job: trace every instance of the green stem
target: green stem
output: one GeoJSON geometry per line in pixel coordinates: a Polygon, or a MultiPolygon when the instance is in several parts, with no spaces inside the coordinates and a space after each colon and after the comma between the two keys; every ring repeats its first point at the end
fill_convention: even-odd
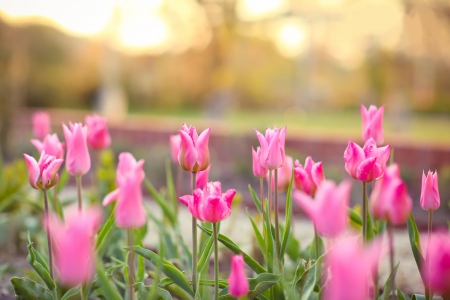
{"type": "MultiPolygon", "coordinates": [[[[393,238],[394,240],[393,233],[393,228],[392,224],[388,222],[388,236],[389,240],[390,256],[390,273],[391,275],[394,269],[394,243],[393,238]]],[[[395,292],[395,279],[394,277],[392,284],[392,287],[391,294],[394,290],[395,292]]]]}
{"type": "MultiPolygon", "coordinates": [[[[430,210],[428,216],[428,231],[427,244],[427,248],[429,247],[430,243],[432,228],[432,221],[433,211],[430,210]]],[[[427,287],[425,289],[425,294],[426,300],[432,299],[433,292],[432,291],[430,288],[429,282],[426,283],[427,287]]],[[[425,262],[427,266],[427,272],[430,272],[429,267],[428,269],[429,261],[428,248],[426,252],[425,262]]]]}
{"type": "Polygon", "coordinates": [[[314,231],[315,247],[315,251],[316,261],[320,256],[320,252],[319,235],[317,233],[316,227],[314,227],[314,231]]]}
{"type": "Polygon", "coordinates": [[[44,201],[45,217],[47,238],[48,248],[49,266],[50,276],[53,280],[54,279],[53,274],[53,262],[52,253],[53,255],[52,248],[51,237],[50,233],[49,222],[49,214],[48,203],[47,190],[43,190],[44,197],[44,201]]]}
{"type": "Polygon", "coordinates": [[[214,241],[214,290],[215,288],[214,299],[218,300],[219,290],[219,270],[218,251],[218,234],[217,223],[213,223],[214,241]]]}
{"type": "MultiPolygon", "coordinates": [[[[129,251],[128,263],[129,269],[129,300],[133,300],[134,296],[134,292],[133,288],[134,282],[134,253],[133,251],[129,251]]],[[[132,228],[127,230],[128,239],[128,243],[129,247],[133,247],[133,232],[132,228]]]]}
{"type": "Polygon", "coordinates": [[[80,296],[81,300],[86,300],[86,298],[84,294],[85,285],[84,287],[83,283],[80,287],[80,296]]]}
{"type": "MultiPolygon", "coordinates": [[[[271,229],[271,224],[272,214],[271,209],[272,211],[272,197],[273,199],[272,190],[272,170],[269,170],[269,181],[268,186],[269,190],[268,195],[268,219],[269,223],[268,226],[269,232],[270,234],[268,235],[271,240],[272,238],[272,234],[270,233],[271,229]]],[[[269,273],[273,272],[273,261],[267,262],[268,265],[268,269],[269,273]]],[[[274,300],[274,291],[272,286],[270,289],[270,300],[274,300]]],[[[266,251],[270,251],[267,248],[266,251]]]]}
{"type": "Polygon", "coordinates": [[[77,191],[78,199],[78,210],[81,211],[82,211],[82,185],[81,176],[76,176],[77,191]]]}
{"type": "MultiPolygon", "coordinates": [[[[193,243],[192,264],[192,284],[194,293],[196,292],[197,280],[197,222],[196,218],[192,215],[192,231],[193,243]]],[[[193,193],[196,187],[196,172],[192,172],[192,191],[193,193]]]]}
{"type": "MultiPolygon", "coordinates": [[[[262,176],[260,179],[260,199],[261,203],[262,225],[263,233],[264,245],[266,245],[265,226],[264,227],[265,213],[265,209],[264,188],[264,180],[262,176]]],[[[266,252],[266,251],[263,252],[264,256],[267,257],[266,252]]]]}
{"type": "Polygon", "coordinates": [[[366,192],[366,182],[363,181],[363,196],[362,200],[363,204],[363,212],[362,210],[363,218],[363,241],[366,242],[367,234],[367,211],[366,192]]]}
{"type": "Polygon", "coordinates": [[[276,250],[276,256],[275,256],[278,261],[281,262],[280,253],[280,247],[279,228],[278,209],[278,169],[275,169],[275,177],[274,181],[275,191],[275,199],[274,203],[275,211],[275,230],[276,250]]]}

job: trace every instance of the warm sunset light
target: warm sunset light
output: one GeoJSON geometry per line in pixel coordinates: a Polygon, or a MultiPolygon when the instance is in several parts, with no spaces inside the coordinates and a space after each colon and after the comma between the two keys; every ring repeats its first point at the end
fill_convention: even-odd
{"type": "Polygon", "coordinates": [[[295,19],[287,19],[279,23],[275,32],[275,40],[278,51],[284,56],[289,57],[295,57],[301,54],[305,49],[307,45],[307,34],[306,25],[300,21],[295,19]]]}
{"type": "Polygon", "coordinates": [[[240,0],[237,4],[237,12],[240,18],[244,20],[250,20],[248,21],[258,20],[263,18],[272,16],[280,11],[286,4],[287,0],[240,0]]]}

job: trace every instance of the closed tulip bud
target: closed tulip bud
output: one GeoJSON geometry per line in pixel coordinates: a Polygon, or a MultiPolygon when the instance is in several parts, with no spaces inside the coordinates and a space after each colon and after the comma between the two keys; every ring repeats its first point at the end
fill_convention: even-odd
{"type": "Polygon", "coordinates": [[[36,139],[32,139],[31,142],[37,149],[40,152],[45,151],[46,154],[60,158],[62,159],[64,156],[64,143],[60,142],[58,137],[56,134],[46,135],[42,143],[41,141],[36,139]]]}
{"type": "MultiPolygon", "coordinates": [[[[278,169],[278,190],[281,191],[286,190],[289,186],[292,174],[293,164],[293,158],[290,156],[285,156],[284,162],[282,167],[278,169]]],[[[275,177],[273,175],[272,178],[272,188],[274,188],[275,177]]],[[[267,173],[266,177],[268,183],[269,181],[269,175],[267,173]]]]}
{"type": "Polygon", "coordinates": [[[209,182],[203,190],[199,189],[194,190],[193,195],[187,195],[180,197],[181,202],[188,207],[190,212],[196,219],[213,223],[219,222],[229,217],[231,213],[231,205],[233,198],[236,193],[235,189],[230,189],[222,194],[221,189],[221,183],[218,181],[214,182],[209,182]]]}
{"type": "Polygon", "coordinates": [[[286,134],[287,126],[280,130],[275,126],[273,130],[268,127],[264,136],[259,132],[255,128],[255,132],[260,143],[261,149],[260,163],[265,169],[272,170],[280,168],[283,164],[285,155],[285,138],[286,134]]]}
{"type": "Polygon", "coordinates": [[[41,140],[45,138],[50,132],[50,116],[47,112],[39,111],[32,115],[33,133],[36,138],[41,140]]]}
{"type": "Polygon", "coordinates": [[[180,150],[181,138],[179,134],[175,135],[171,135],[170,137],[170,141],[171,149],[172,159],[174,163],[179,163],[178,160],[178,155],[180,150]]]}
{"type": "Polygon", "coordinates": [[[375,106],[371,105],[367,111],[364,105],[361,105],[362,124],[363,132],[363,138],[366,143],[371,137],[375,140],[377,144],[382,144],[384,141],[383,118],[384,110],[384,105],[377,109],[375,106]]]}
{"type": "Polygon", "coordinates": [[[351,182],[347,180],[344,181],[337,187],[334,182],[327,180],[322,183],[318,188],[314,199],[309,195],[304,192],[297,190],[293,192],[293,198],[300,206],[304,211],[308,217],[312,220],[317,231],[320,235],[332,238],[338,237],[348,226],[348,207],[350,196],[351,186],[351,182]]]}
{"type": "Polygon", "coordinates": [[[208,168],[206,170],[197,172],[196,179],[196,188],[200,189],[204,189],[206,186],[208,182],[209,173],[210,169],[210,166],[208,166],[208,168]]]}
{"type": "Polygon", "coordinates": [[[326,283],[323,299],[332,300],[357,300],[368,299],[369,293],[369,286],[372,281],[371,277],[378,263],[380,256],[381,246],[378,240],[366,248],[363,248],[356,238],[348,238],[339,242],[326,253],[325,258],[325,270],[329,271],[324,273],[324,283],[326,283]]]}
{"type": "Polygon", "coordinates": [[[422,182],[422,186],[420,200],[420,204],[423,209],[429,211],[433,211],[439,208],[440,204],[440,197],[438,187],[438,176],[437,172],[433,172],[429,171],[426,177],[423,171],[422,182]]]}
{"type": "Polygon", "coordinates": [[[66,218],[65,224],[55,215],[50,215],[47,225],[51,230],[51,238],[53,246],[53,254],[55,259],[56,275],[59,281],[64,285],[71,287],[91,282],[95,274],[95,263],[94,237],[101,223],[102,217],[102,212],[98,209],[91,209],[84,211],[71,214],[66,218]]]}
{"type": "Polygon", "coordinates": [[[243,254],[233,255],[232,258],[231,270],[230,275],[228,279],[229,286],[228,287],[229,294],[234,297],[237,298],[246,296],[249,290],[249,284],[247,280],[244,268],[244,263],[243,254]]]}
{"type": "Polygon", "coordinates": [[[315,163],[309,155],[306,159],[304,168],[296,159],[294,166],[294,186],[295,188],[304,192],[309,195],[314,196],[315,192],[317,188],[325,179],[324,170],[323,172],[322,162],[315,163]]]}
{"type": "Polygon", "coordinates": [[[85,174],[89,171],[91,164],[90,158],[87,145],[87,127],[79,123],[74,124],[70,123],[70,129],[63,123],[63,129],[65,137],[67,149],[66,160],[66,166],[67,170],[71,175],[76,176],[81,176],[85,174]]]}
{"type": "Polygon", "coordinates": [[[97,115],[93,115],[91,116],[86,116],[85,120],[87,128],[87,141],[89,146],[94,149],[99,150],[106,148],[111,144],[111,138],[107,126],[107,120],[104,118],[97,115]]]}
{"type": "Polygon", "coordinates": [[[425,282],[429,282],[430,289],[440,295],[450,295],[450,234],[443,232],[440,233],[432,234],[429,240],[429,244],[425,248],[427,249],[426,258],[427,258],[426,263],[422,264],[422,272],[426,278],[425,282]]]}
{"type": "Polygon", "coordinates": [[[209,165],[210,161],[210,157],[208,145],[210,133],[210,127],[204,131],[198,136],[196,129],[192,126],[188,127],[184,123],[182,129],[179,131],[181,139],[180,148],[178,156],[178,160],[183,169],[187,171],[194,172],[202,171],[206,169],[209,165]]]}
{"type": "Polygon", "coordinates": [[[390,146],[381,147],[377,148],[375,141],[371,137],[365,144],[363,148],[356,144],[350,141],[344,153],[345,167],[346,171],[354,178],[366,182],[370,182],[383,176],[390,153],[390,146]]]}
{"type": "Polygon", "coordinates": [[[412,206],[412,201],[407,189],[406,185],[400,177],[398,165],[394,164],[387,168],[383,177],[376,182],[372,193],[370,197],[370,205],[372,213],[375,218],[387,221],[394,225],[398,225],[404,223],[408,219],[412,206]]]}
{"type": "Polygon", "coordinates": [[[33,157],[24,154],[24,158],[27,166],[28,171],[28,175],[30,184],[33,188],[43,190],[47,190],[53,187],[57,184],[59,177],[57,173],[60,167],[64,160],[55,158],[54,156],[48,155],[42,150],[40,158],[38,163],[33,157]]]}
{"type": "Polygon", "coordinates": [[[115,220],[118,227],[131,229],[142,227],[146,222],[145,211],[143,206],[141,184],[145,177],[143,169],[144,160],[136,161],[132,154],[128,153],[121,153],[119,156],[119,160],[116,177],[116,183],[118,188],[106,196],[103,201],[103,207],[118,199],[118,202],[115,211],[115,220]]]}
{"type": "Polygon", "coordinates": [[[268,170],[262,166],[260,156],[261,156],[261,152],[260,147],[257,147],[257,150],[255,151],[252,146],[252,157],[253,173],[255,177],[262,178],[266,176],[268,172],[268,170]]]}

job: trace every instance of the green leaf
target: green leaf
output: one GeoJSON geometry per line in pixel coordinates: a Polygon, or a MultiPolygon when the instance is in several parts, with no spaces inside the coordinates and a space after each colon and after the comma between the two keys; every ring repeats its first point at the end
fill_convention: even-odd
{"type": "Polygon", "coordinates": [[[49,289],[51,290],[55,289],[56,286],[54,282],[49,273],[49,271],[48,267],[46,263],[40,254],[36,251],[32,245],[33,243],[31,242],[29,232],[28,234],[28,245],[27,245],[29,253],[27,256],[27,261],[34,269],[37,273],[43,280],[49,289]]]}
{"type": "Polygon", "coordinates": [[[412,300],[406,295],[398,288],[397,291],[397,296],[399,300],[412,300]]]}
{"type": "Polygon", "coordinates": [[[424,277],[421,271],[422,269],[421,267],[424,262],[424,259],[422,255],[422,251],[420,239],[420,236],[412,213],[411,212],[409,218],[407,222],[408,232],[410,243],[411,248],[414,256],[415,261],[424,284],[425,286],[425,282],[424,277]]]}
{"type": "Polygon", "coordinates": [[[349,213],[350,220],[359,225],[362,226],[362,218],[360,214],[359,214],[353,209],[349,207],[348,209],[349,213]]]}
{"type": "Polygon", "coordinates": [[[274,250],[274,243],[275,243],[270,220],[270,216],[268,208],[268,201],[265,201],[265,210],[264,222],[263,222],[266,246],[266,251],[265,255],[267,266],[268,271],[269,273],[273,272],[274,250]]]}
{"type": "Polygon", "coordinates": [[[103,253],[104,254],[109,243],[109,239],[112,229],[115,228],[115,221],[114,217],[115,211],[115,206],[111,211],[111,212],[106,222],[100,231],[98,235],[97,239],[95,243],[95,247],[97,254],[99,257],[103,257],[103,253]]]}
{"type": "Polygon", "coordinates": [[[64,220],[64,216],[61,204],[60,203],[58,198],[57,196],[57,201],[54,200],[55,196],[54,192],[58,190],[54,189],[50,191],[47,191],[47,194],[49,198],[50,203],[51,203],[53,208],[57,213],[59,217],[63,220],[64,220]]]}
{"type": "Polygon", "coordinates": [[[265,244],[264,239],[259,230],[257,226],[252,218],[249,213],[247,208],[247,214],[252,226],[255,233],[256,239],[259,247],[263,254],[265,254],[265,244]]]}
{"type": "Polygon", "coordinates": [[[96,267],[98,276],[98,280],[101,287],[102,294],[109,300],[121,300],[121,298],[110,282],[102,265],[100,260],[97,257],[96,262],[96,267]]]}
{"type": "MultiPolygon", "coordinates": [[[[80,289],[78,285],[77,287],[75,287],[67,291],[61,299],[62,300],[69,300],[74,296],[78,295],[80,293],[80,289]]],[[[79,297],[75,298],[78,299],[78,298],[79,297]]]]}
{"type": "Polygon", "coordinates": [[[383,294],[377,299],[382,300],[388,300],[393,288],[395,282],[395,278],[399,263],[397,263],[386,281],[383,288],[383,294]]]}
{"type": "MultiPolygon", "coordinates": [[[[209,280],[201,279],[199,282],[200,285],[205,286],[209,286],[214,287],[215,283],[215,281],[213,280],[209,280]]],[[[226,288],[228,285],[228,281],[226,280],[219,280],[219,288],[222,289],[226,288]]]]}
{"type": "Polygon", "coordinates": [[[250,192],[255,205],[258,210],[258,211],[261,215],[261,202],[256,193],[253,189],[249,183],[248,187],[250,192]]]}
{"type": "MultiPolygon", "coordinates": [[[[137,277],[136,281],[140,282],[145,280],[145,262],[143,257],[141,256],[138,257],[138,262],[137,277]]],[[[134,240],[135,242],[138,246],[143,248],[143,244],[139,229],[134,229],[133,232],[134,240]]]]}
{"type": "Polygon", "coordinates": [[[58,195],[63,188],[64,188],[67,183],[69,178],[69,174],[66,168],[64,168],[60,176],[57,184],[55,188],[56,188],[57,193],[58,195]]]}
{"type": "Polygon", "coordinates": [[[201,273],[204,267],[208,264],[213,251],[213,248],[214,240],[213,236],[210,236],[207,243],[199,260],[197,266],[197,272],[200,273],[201,273]]]}
{"type": "MultiPolygon", "coordinates": [[[[175,189],[174,184],[171,167],[171,162],[168,158],[166,161],[166,182],[168,195],[169,201],[171,201],[172,202],[174,215],[176,216],[178,207],[178,202],[179,202],[176,198],[176,193],[175,189]]],[[[177,219],[174,220],[177,221],[177,219]]]]}
{"type": "MultiPolygon", "coordinates": [[[[375,232],[374,227],[373,220],[370,213],[370,209],[367,209],[366,219],[367,221],[367,234],[366,239],[367,241],[371,241],[375,236],[375,232]]],[[[367,207],[369,207],[369,200],[367,194],[366,195],[366,199],[365,199],[367,207]]]]}
{"type": "MultiPolygon", "coordinates": [[[[242,254],[247,265],[254,270],[257,274],[263,273],[267,273],[267,270],[264,268],[256,261],[250,256],[239,248],[234,242],[224,235],[220,234],[219,233],[218,239],[220,242],[234,253],[237,254],[242,254]]],[[[198,225],[199,228],[207,234],[211,236],[212,235],[212,231],[200,225],[198,225]]]]}
{"type": "Polygon", "coordinates": [[[125,248],[129,250],[133,251],[140,255],[149,260],[156,266],[161,267],[161,271],[174,281],[175,283],[192,296],[194,296],[194,293],[185,275],[178,269],[174,265],[167,261],[162,259],[155,253],[150,250],[135,246],[125,248]]]}
{"type": "Polygon", "coordinates": [[[415,294],[414,294],[411,299],[412,300],[426,300],[426,299],[425,295],[415,294]]]}
{"type": "Polygon", "coordinates": [[[292,213],[292,189],[294,174],[294,169],[292,169],[291,177],[289,185],[287,192],[286,200],[286,204],[285,219],[286,217],[285,225],[282,242],[280,252],[280,256],[278,257],[283,260],[287,245],[290,234],[291,223],[292,213]]]}
{"type": "Polygon", "coordinates": [[[16,300],[52,300],[54,299],[51,293],[41,285],[38,284],[30,279],[24,278],[13,277],[11,280],[16,296],[16,300]]]}
{"type": "Polygon", "coordinates": [[[168,219],[172,226],[176,226],[176,218],[173,213],[170,209],[166,202],[166,201],[163,196],[159,193],[157,191],[150,181],[146,178],[145,181],[146,186],[148,190],[152,196],[157,202],[161,208],[165,216],[168,219]]]}
{"type": "MultiPolygon", "coordinates": [[[[148,298],[150,289],[154,287],[149,286],[145,286],[142,282],[139,282],[135,284],[134,285],[138,300],[146,300],[150,298],[148,298]]],[[[158,287],[156,287],[155,293],[154,295],[156,299],[171,300],[172,300],[172,297],[169,292],[165,290],[158,287]]]]}
{"type": "Polygon", "coordinates": [[[296,298],[305,299],[309,299],[311,298],[314,290],[314,286],[318,283],[320,283],[322,272],[322,264],[323,256],[321,256],[316,262],[312,263],[312,261],[305,262],[307,261],[302,260],[297,268],[296,273],[291,289],[292,297],[296,298]]]}

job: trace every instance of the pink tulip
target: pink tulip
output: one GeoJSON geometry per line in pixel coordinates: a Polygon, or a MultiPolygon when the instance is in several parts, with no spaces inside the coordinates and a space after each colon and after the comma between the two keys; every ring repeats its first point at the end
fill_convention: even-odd
{"type": "Polygon", "coordinates": [[[87,139],[88,145],[94,149],[99,150],[106,148],[111,144],[111,138],[108,131],[107,124],[107,120],[104,118],[97,115],[93,115],[91,116],[86,116],[85,120],[87,127],[87,139]]]}
{"type": "Polygon", "coordinates": [[[188,207],[191,213],[196,219],[213,223],[216,223],[229,217],[231,213],[231,205],[233,198],[236,193],[235,189],[230,189],[222,194],[221,189],[221,183],[218,181],[214,182],[209,182],[203,190],[199,189],[194,190],[193,195],[187,195],[180,197],[181,202],[188,207]]]}
{"type": "Polygon", "coordinates": [[[363,300],[368,299],[369,293],[369,286],[372,280],[371,277],[378,263],[381,251],[380,243],[376,242],[364,250],[356,238],[348,238],[337,243],[334,247],[329,250],[325,256],[325,266],[324,270],[328,270],[328,272],[324,272],[325,276],[326,287],[324,293],[323,299],[332,300],[363,300]]]}
{"type": "Polygon", "coordinates": [[[50,133],[50,116],[47,112],[41,111],[37,111],[39,112],[35,112],[32,116],[32,120],[34,136],[38,139],[42,140],[43,139],[50,133]]]}
{"type": "Polygon", "coordinates": [[[260,164],[265,168],[269,170],[279,169],[283,165],[285,154],[285,138],[286,134],[287,126],[280,130],[275,126],[273,130],[267,128],[264,136],[259,132],[255,129],[255,132],[260,143],[261,149],[260,164]]]}
{"type": "Polygon", "coordinates": [[[41,141],[36,139],[32,139],[31,142],[37,149],[40,153],[41,152],[45,150],[46,154],[54,156],[57,158],[63,158],[64,156],[64,143],[60,143],[58,136],[55,134],[50,135],[50,134],[45,136],[45,137],[42,143],[41,141]]]}
{"type": "Polygon", "coordinates": [[[370,204],[372,213],[375,218],[387,221],[394,225],[402,224],[408,219],[412,206],[412,201],[410,196],[408,193],[406,185],[400,177],[399,169],[397,164],[393,164],[387,168],[385,174],[380,180],[376,181],[373,191],[370,197],[370,204]]]}
{"type": "Polygon", "coordinates": [[[437,171],[433,173],[433,172],[429,171],[426,177],[423,171],[422,182],[422,187],[420,199],[420,204],[423,209],[429,211],[433,211],[439,208],[440,204],[440,197],[438,187],[438,176],[437,171]]]}
{"type": "Polygon", "coordinates": [[[446,231],[430,235],[430,240],[428,246],[426,247],[427,251],[426,255],[427,259],[427,264],[423,264],[422,267],[425,268],[428,266],[428,270],[422,270],[426,277],[427,278],[425,282],[429,282],[431,290],[440,295],[446,294],[450,294],[450,235],[446,231]]]}
{"type": "Polygon", "coordinates": [[[66,159],[66,167],[69,173],[74,176],[81,176],[85,174],[89,171],[91,164],[90,158],[87,145],[87,127],[82,125],[81,123],[76,123],[74,124],[70,123],[70,129],[63,123],[63,129],[66,141],[67,150],[66,159]]]}
{"type": "Polygon", "coordinates": [[[102,217],[102,212],[98,209],[90,209],[82,212],[73,213],[67,217],[64,225],[56,215],[51,215],[47,225],[51,230],[51,237],[53,245],[53,252],[55,260],[56,274],[60,282],[68,286],[75,286],[87,283],[91,281],[95,274],[95,266],[94,237],[101,223],[102,217]]]}
{"type": "Polygon", "coordinates": [[[324,172],[322,166],[322,162],[315,163],[309,155],[306,159],[304,168],[296,159],[294,166],[294,186],[295,188],[304,192],[309,195],[314,196],[315,192],[317,188],[325,179],[324,172]]]}
{"type": "Polygon", "coordinates": [[[362,124],[363,130],[363,138],[366,143],[371,137],[377,142],[375,143],[381,144],[384,142],[383,119],[384,109],[384,105],[377,109],[375,106],[371,105],[367,111],[364,105],[361,105],[362,124]]]}
{"type": "Polygon", "coordinates": [[[228,291],[230,295],[236,298],[242,297],[246,296],[249,290],[249,284],[247,280],[244,268],[244,263],[243,254],[233,255],[230,275],[228,279],[229,286],[228,287],[228,291]]]}
{"type": "MultiPolygon", "coordinates": [[[[286,190],[289,186],[292,174],[293,164],[293,158],[290,156],[285,156],[284,162],[282,167],[278,169],[278,190],[281,191],[286,190]]],[[[275,177],[272,174],[272,188],[274,188],[275,177]]],[[[269,175],[267,173],[266,177],[268,183],[269,181],[269,175]]]]}
{"type": "Polygon", "coordinates": [[[119,228],[138,228],[143,226],[146,222],[145,210],[142,203],[143,199],[142,195],[141,184],[145,177],[143,169],[144,160],[136,161],[134,157],[129,153],[121,153],[119,156],[119,162],[116,177],[117,189],[105,196],[102,204],[105,206],[118,199],[118,202],[115,211],[115,221],[119,228]]]}
{"type": "Polygon", "coordinates": [[[33,157],[23,154],[27,166],[28,172],[29,181],[31,186],[36,189],[45,190],[49,189],[53,187],[57,184],[59,178],[58,171],[60,167],[64,160],[53,157],[55,156],[47,155],[43,149],[38,163],[33,157]]]}
{"type": "Polygon", "coordinates": [[[204,189],[206,186],[208,182],[209,173],[210,169],[210,166],[208,166],[208,168],[206,170],[197,172],[196,179],[196,188],[200,189],[204,189]]]}
{"type": "Polygon", "coordinates": [[[351,188],[351,181],[345,180],[337,187],[334,182],[327,180],[322,183],[318,188],[314,199],[303,191],[299,191],[297,190],[293,192],[293,197],[311,220],[312,220],[316,229],[320,235],[332,238],[339,236],[347,227],[348,223],[348,207],[351,188]]]}
{"type": "Polygon", "coordinates": [[[181,139],[180,148],[178,156],[178,160],[183,169],[187,171],[194,172],[202,171],[206,169],[209,165],[210,161],[210,156],[208,146],[209,137],[211,128],[208,128],[204,131],[198,136],[196,129],[192,125],[188,128],[184,123],[181,130],[179,130],[181,139]]]}
{"type": "Polygon", "coordinates": [[[253,173],[255,177],[262,178],[266,176],[268,172],[268,170],[261,165],[261,158],[260,160],[261,152],[260,147],[257,147],[257,150],[255,151],[252,146],[252,159],[253,169],[253,173]]]}
{"type": "Polygon", "coordinates": [[[181,138],[179,134],[175,135],[171,135],[170,137],[170,141],[171,149],[172,159],[174,163],[179,163],[178,158],[178,157],[180,150],[181,138]]]}
{"type": "Polygon", "coordinates": [[[346,171],[354,178],[366,182],[370,182],[383,176],[390,153],[390,146],[388,146],[377,148],[375,141],[371,137],[365,144],[363,148],[356,144],[350,141],[344,153],[345,167],[346,171]]]}

